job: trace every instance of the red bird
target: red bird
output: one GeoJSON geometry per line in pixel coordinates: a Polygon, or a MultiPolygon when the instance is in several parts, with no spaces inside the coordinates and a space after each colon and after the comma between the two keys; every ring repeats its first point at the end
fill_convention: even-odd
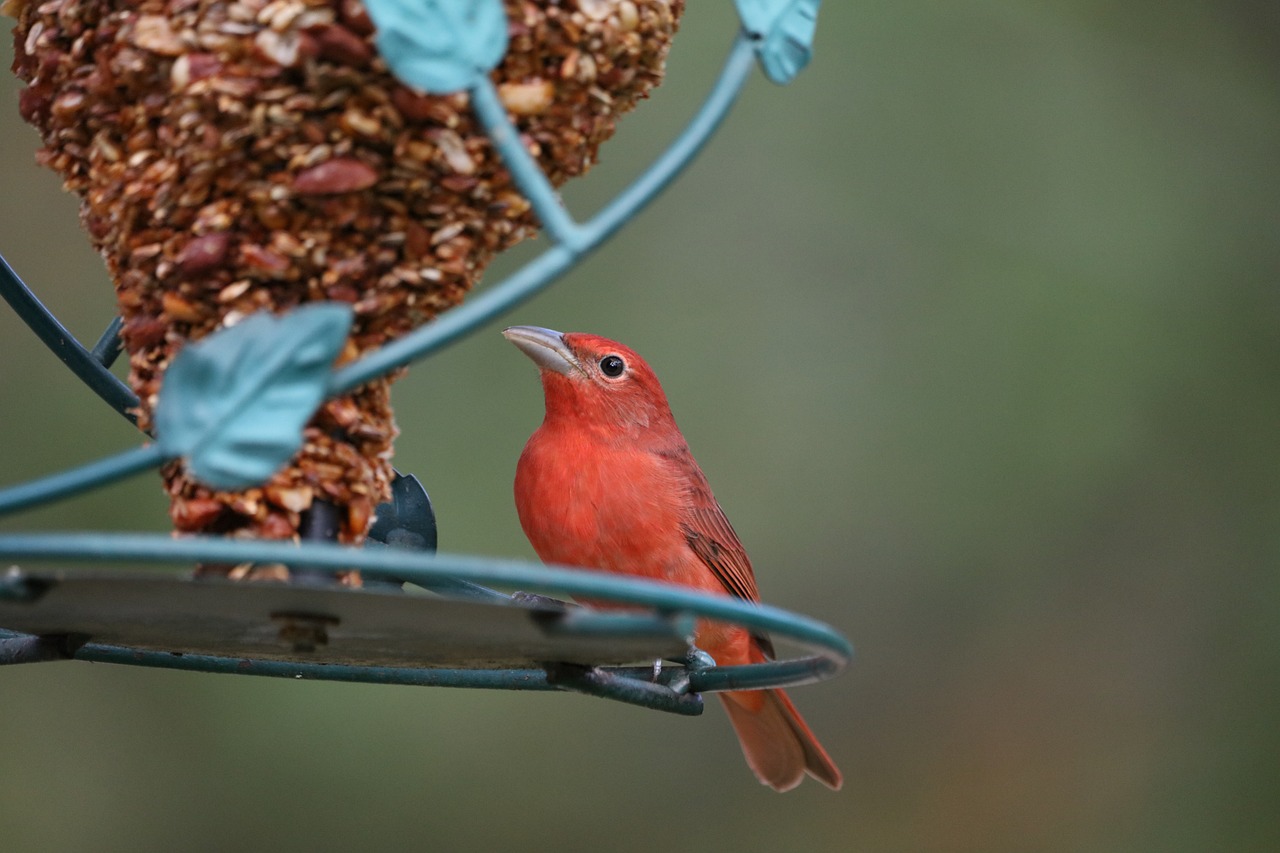
{"type": "MultiPolygon", "coordinates": [[[[650,367],[631,349],[599,336],[515,325],[502,333],[540,367],[546,409],[544,421],[528,442],[520,458],[515,479],[515,500],[521,524],[535,551],[543,561],[656,579],[758,603],[759,595],[750,561],[675,423],[662,388],[650,367]]],[[[783,792],[798,785],[806,772],[834,790],[841,788],[842,776],[783,690],[764,690],[720,694],[749,765],[761,782],[783,792]]],[[[769,640],[736,626],[699,619],[694,642],[723,666],[763,662],[773,656],[769,640]]]]}

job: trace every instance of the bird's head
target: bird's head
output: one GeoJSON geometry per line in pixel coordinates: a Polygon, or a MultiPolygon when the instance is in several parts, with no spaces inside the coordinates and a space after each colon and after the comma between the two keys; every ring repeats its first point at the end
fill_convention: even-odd
{"type": "Polygon", "coordinates": [[[563,333],[535,326],[513,326],[504,330],[502,334],[539,366],[543,383],[548,423],[564,416],[574,418],[582,424],[622,433],[631,433],[672,422],[669,406],[656,375],[643,359],[630,348],[600,336],[582,333],[563,333]]]}

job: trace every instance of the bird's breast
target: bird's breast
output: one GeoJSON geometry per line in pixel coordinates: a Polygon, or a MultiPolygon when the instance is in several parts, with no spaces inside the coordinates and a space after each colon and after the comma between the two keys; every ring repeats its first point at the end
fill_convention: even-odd
{"type": "Polygon", "coordinates": [[[681,531],[687,489],[660,456],[641,448],[599,443],[582,436],[542,428],[530,439],[517,467],[515,491],[517,509],[524,532],[543,561],[681,582],[682,565],[692,555],[681,531]]]}

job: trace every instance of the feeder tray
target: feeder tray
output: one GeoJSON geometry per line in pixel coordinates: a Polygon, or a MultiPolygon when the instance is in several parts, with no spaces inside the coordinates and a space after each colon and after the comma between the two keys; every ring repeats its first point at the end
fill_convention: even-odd
{"type": "Polygon", "coordinates": [[[91,638],[97,643],[172,653],[343,665],[406,667],[462,667],[489,669],[537,667],[548,661],[593,665],[683,657],[688,649],[689,619],[634,619],[625,634],[603,636],[593,629],[598,614],[582,609],[512,603],[500,606],[405,593],[281,583],[240,583],[213,578],[187,579],[139,573],[18,573],[10,574],[8,583],[25,591],[17,600],[0,600],[0,624],[21,634],[91,638]]]}

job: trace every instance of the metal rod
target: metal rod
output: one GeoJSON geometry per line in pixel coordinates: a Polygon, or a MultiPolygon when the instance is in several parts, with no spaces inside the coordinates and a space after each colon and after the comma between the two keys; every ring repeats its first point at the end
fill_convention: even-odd
{"type": "MultiPolygon", "coordinates": [[[[256,660],[208,655],[177,654],[102,644],[88,643],[73,653],[47,659],[65,659],[179,670],[294,679],[414,686],[545,691],[572,691],[686,716],[701,715],[703,708],[701,697],[695,694],[678,694],[663,683],[645,681],[642,675],[650,670],[631,668],[595,668],[574,673],[567,665],[550,665],[544,669],[472,669],[365,666],[256,660]]],[[[0,656],[5,644],[19,640],[0,640],[0,656]]]]}
{"type": "Polygon", "coordinates": [[[109,369],[122,352],[122,345],[120,333],[123,323],[123,317],[117,316],[111,322],[101,335],[98,341],[92,349],[91,354],[105,368],[109,369]]]}
{"type": "MultiPolygon", "coordinates": [[[[82,643],[83,638],[62,636],[38,637],[0,629],[0,664],[73,659],[81,661],[177,670],[293,679],[415,686],[546,691],[574,690],[577,685],[552,682],[544,668],[471,669],[371,666],[273,661],[211,655],[165,652],[92,642],[82,643]]],[[[654,672],[648,667],[603,667],[600,671],[625,682],[646,682],[654,672]]],[[[683,666],[664,667],[655,683],[669,690],[670,683],[688,680],[683,666]]],[[[620,698],[600,691],[580,690],[608,698],[620,698]]],[[[566,672],[556,673],[563,678],[566,672]]]]}
{"type": "Polygon", "coordinates": [[[145,469],[158,466],[165,461],[165,456],[157,444],[146,444],[86,465],[37,480],[0,490],[0,516],[17,511],[32,508],[84,490],[109,484],[145,469]]]}
{"type": "Polygon", "coordinates": [[[111,645],[88,643],[74,654],[76,660],[179,670],[311,680],[426,686],[555,691],[560,689],[548,683],[545,671],[538,669],[495,669],[491,670],[394,667],[301,663],[151,651],[111,645]]]}
{"type": "Polygon", "coordinates": [[[131,422],[136,422],[136,418],[129,410],[139,405],[138,397],[119,379],[115,376],[57,320],[21,280],[4,259],[0,255],[0,295],[7,301],[14,311],[49,349],[85,384],[116,411],[131,422]]]}
{"type": "Polygon", "coordinates": [[[487,76],[481,76],[469,92],[472,108],[499,152],[514,181],[531,205],[543,228],[554,241],[565,245],[575,252],[587,249],[591,240],[590,229],[578,225],[565,208],[560,196],[521,140],[519,132],[510,120],[493,83],[487,76]]]}

